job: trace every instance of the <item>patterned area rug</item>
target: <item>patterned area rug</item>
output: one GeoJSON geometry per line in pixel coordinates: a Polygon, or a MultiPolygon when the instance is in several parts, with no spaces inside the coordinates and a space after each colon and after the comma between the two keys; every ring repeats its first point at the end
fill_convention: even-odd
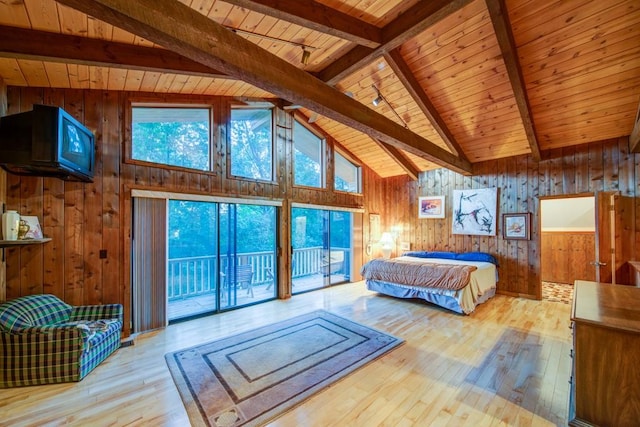
{"type": "Polygon", "coordinates": [[[543,300],[546,300],[564,303],[567,304],[571,304],[573,295],[573,285],[571,284],[560,283],[550,282],[542,282],[542,296],[543,300]]]}
{"type": "Polygon", "coordinates": [[[165,355],[167,363],[187,410],[192,426],[256,426],[276,417],[332,383],[401,344],[402,340],[327,312],[320,310],[237,335],[165,355]]]}

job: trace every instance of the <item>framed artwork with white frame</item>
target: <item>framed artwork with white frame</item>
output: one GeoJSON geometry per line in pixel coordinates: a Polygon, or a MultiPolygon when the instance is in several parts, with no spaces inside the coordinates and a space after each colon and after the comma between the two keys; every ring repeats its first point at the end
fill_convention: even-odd
{"type": "Polygon", "coordinates": [[[423,197],[419,197],[418,210],[418,219],[433,218],[445,218],[445,196],[427,196],[423,197]]]}

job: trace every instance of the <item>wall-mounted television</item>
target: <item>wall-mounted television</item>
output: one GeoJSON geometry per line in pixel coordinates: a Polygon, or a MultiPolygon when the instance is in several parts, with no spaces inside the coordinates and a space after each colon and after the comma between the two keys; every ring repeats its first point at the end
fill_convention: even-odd
{"type": "Polygon", "coordinates": [[[95,164],[95,138],[93,133],[68,113],[58,106],[34,105],[33,110],[0,118],[0,165],[8,172],[20,175],[51,176],[72,181],[91,182],[94,174],[95,164]]]}

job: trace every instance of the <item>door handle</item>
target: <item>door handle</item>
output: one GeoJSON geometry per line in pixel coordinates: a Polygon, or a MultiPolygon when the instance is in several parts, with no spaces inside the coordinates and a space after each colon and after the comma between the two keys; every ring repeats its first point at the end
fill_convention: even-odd
{"type": "Polygon", "coordinates": [[[591,261],[593,262],[590,262],[590,265],[598,267],[602,266],[606,266],[607,264],[607,263],[595,261],[591,261]]]}

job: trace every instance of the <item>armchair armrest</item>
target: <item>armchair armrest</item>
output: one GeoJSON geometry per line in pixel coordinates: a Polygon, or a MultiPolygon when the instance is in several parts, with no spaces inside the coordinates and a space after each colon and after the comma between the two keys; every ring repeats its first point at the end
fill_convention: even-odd
{"type": "Polygon", "coordinates": [[[45,325],[22,328],[18,331],[4,334],[10,337],[12,336],[16,338],[21,337],[21,340],[26,340],[29,342],[43,342],[47,341],[52,342],[74,342],[80,351],[84,348],[84,344],[91,334],[90,330],[87,328],[78,327],[78,325],[59,324],[61,325],[45,325]]]}
{"type": "Polygon", "coordinates": [[[123,321],[123,306],[120,304],[106,304],[102,305],[98,305],[78,306],[74,307],[70,315],[69,321],[86,320],[93,320],[116,319],[123,321]]]}

